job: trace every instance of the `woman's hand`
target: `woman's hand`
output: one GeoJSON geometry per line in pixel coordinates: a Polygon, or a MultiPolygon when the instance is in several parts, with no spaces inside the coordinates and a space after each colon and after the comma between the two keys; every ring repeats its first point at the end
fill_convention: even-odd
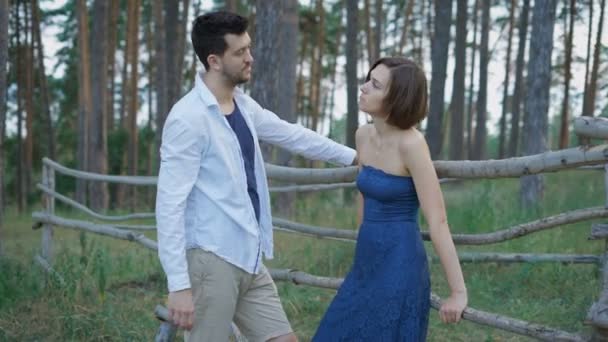
{"type": "Polygon", "coordinates": [[[463,312],[467,305],[468,300],[467,296],[466,291],[461,292],[453,292],[449,298],[443,302],[440,308],[439,313],[440,319],[445,323],[456,323],[460,321],[463,312]]]}

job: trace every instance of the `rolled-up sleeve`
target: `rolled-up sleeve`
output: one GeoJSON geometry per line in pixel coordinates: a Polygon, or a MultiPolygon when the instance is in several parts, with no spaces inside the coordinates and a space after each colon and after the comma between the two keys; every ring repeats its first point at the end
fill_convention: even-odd
{"type": "Polygon", "coordinates": [[[194,126],[177,119],[168,119],[164,127],[160,152],[161,160],[157,187],[156,210],[158,249],[159,258],[167,276],[169,292],[172,292],[190,288],[185,246],[185,212],[187,199],[197,180],[200,168],[200,162],[204,144],[204,140],[201,131],[197,132],[194,126]]]}
{"type": "Polygon", "coordinates": [[[259,139],[270,144],[276,145],[288,150],[293,153],[299,154],[309,159],[326,161],[347,166],[352,164],[356,155],[356,151],[338,143],[298,124],[293,124],[281,119],[274,113],[263,108],[252,99],[252,112],[255,126],[259,139]]]}

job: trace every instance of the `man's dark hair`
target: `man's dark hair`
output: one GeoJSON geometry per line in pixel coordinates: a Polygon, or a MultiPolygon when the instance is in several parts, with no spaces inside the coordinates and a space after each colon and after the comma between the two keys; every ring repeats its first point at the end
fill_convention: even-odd
{"type": "Polygon", "coordinates": [[[248,25],[248,21],[245,17],[226,11],[217,11],[204,14],[199,16],[194,20],[191,35],[191,39],[194,50],[198,58],[203,64],[206,70],[210,69],[207,61],[207,57],[212,54],[221,56],[227,49],[227,44],[224,38],[225,34],[231,34],[240,35],[246,32],[248,25]]]}
{"type": "Polygon", "coordinates": [[[366,78],[366,82],[370,80],[372,70],[377,66],[381,64],[386,66],[390,72],[390,77],[389,90],[383,101],[384,110],[388,113],[387,123],[402,129],[408,129],[416,125],[426,117],[427,113],[427,98],[428,98],[426,77],[422,69],[414,62],[408,59],[399,57],[385,57],[377,60],[372,66],[366,78]]]}

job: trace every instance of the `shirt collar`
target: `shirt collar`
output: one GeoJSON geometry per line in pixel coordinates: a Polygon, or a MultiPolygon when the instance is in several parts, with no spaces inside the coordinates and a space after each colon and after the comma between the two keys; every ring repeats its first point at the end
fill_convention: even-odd
{"type": "MultiPolygon", "coordinates": [[[[204,71],[201,71],[196,74],[195,81],[195,88],[202,100],[204,104],[208,107],[215,106],[219,108],[219,104],[216,98],[213,94],[209,89],[203,80],[204,71]]],[[[234,92],[234,96],[238,104],[238,98],[244,94],[242,90],[238,87],[235,87],[234,92]]]]}

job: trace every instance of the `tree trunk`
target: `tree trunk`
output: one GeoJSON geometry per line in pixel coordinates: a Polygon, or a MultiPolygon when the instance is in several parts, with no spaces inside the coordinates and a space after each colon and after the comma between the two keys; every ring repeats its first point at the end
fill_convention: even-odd
{"type": "Polygon", "coordinates": [[[509,11],[509,26],[508,37],[507,52],[505,66],[505,77],[503,89],[503,103],[502,112],[500,120],[499,149],[499,159],[503,159],[505,156],[506,134],[506,130],[507,114],[509,106],[509,91],[511,67],[511,62],[512,40],[514,24],[514,15],[516,3],[516,0],[511,0],[509,11]]]}
{"type": "Polygon", "coordinates": [[[375,60],[376,54],[374,50],[375,46],[374,39],[375,41],[374,32],[371,28],[371,21],[370,0],[364,0],[364,22],[366,38],[367,55],[368,59],[369,66],[371,66],[375,60]]]}
{"type": "Polygon", "coordinates": [[[591,49],[593,33],[593,22],[594,4],[594,0],[589,0],[589,21],[587,41],[587,46],[585,67],[585,71],[584,90],[583,99],[582,116],[593,116],[587,112],[588,106],[589,80],[589,69],[591,58],[591,49]]]}
{"type": "Polygon", "coordinates": [[[183,0],[178,3],[181,4],[181,10],[178,17],[177,26],[176,50],[168,55],[174,57],[175,73],[175,78],[172,93],[172,103],[176,102],[182,95],[183,73],[184,75],[183,65],[184,67],[185,52],[186,26],[189,20],[190,0],[183,0]]]}
{"type": "MultiPolygon", "coordinates": [[[[78,108],[78,126],[77,169],[82,170],[87,170],[89,149],[88,146],[88,136],[89,122],[91,115],[92,102],[91,101],[91,87],[89,62],[90,60],[89,51],[88,14],[85,0],[77,0],[76,6],[78,22],[78,45],[79,53],[78,70],[78,81],[79,85],[78,90],[78,108]]],[[[78,202],[86,205],[86,182],[82,180],[77,180],[76,187],[76,198],[78,202]]]]}
{"type": "Polygon", "coordinates": [[[467,105],[467,122],[466,127],[467,145],[466,149],[467,153],[467,158],[471,159],[473,155],[473,151],[474,133],[472,124],[474,119],[473,105],[473,101],[475,78],[475,70],[477,51],[477,40],[479,4],[480,0],[475,0],[473,15],[473,40],[471,48],[472,49],[471,56],[472,54],[471,62],[470,81],[467,105]]]}
{"type": "MultiPolygon", "coordinates": [[[[551,82],[551,58],[553,46],[553,36],[556,7],[556,0],[536,0],[533,8],[532,27],[528,67],[524,128],[523,148],[526,155],[541,153],[547,150],[547,138],[549,97],[551,82]]],[[[520,190],[523,208],[536,207],[543,192],[543,183],[540,175],[522,176],[520,190]]]]}
{"type": "Polygon", "coordinates": [[[47,136],[47,156],[51,159],[55,160],[55,146],[54,131],[52,125],[52,120],[50,110],[50,103],[44,63],[44,53],[40,30],[40,10],[37,0],[32,0],[31,5],[33,24],[33,35],[36,46],[37,59],[36,60],[38,63],[37,68],[40,93],[40,102],[41,111],[44,115],[44,119],[47,136]]]}
{"type": "MultiPolygon", "coordinates": [[[[296,67],[298,51],[298,0],[281,0],[282,13],[281,13],[278,33],[279,37],[279,61],[277,66],[278,76],[278,89],[281,93],[277,95],[277,112],[280,117],[285,120],[292,123],[296,123],[296,67]]],[[[295,193],[283,193],[278,195],[277,212],[282,217],[293,217],[295,210],[295,193]]],[[[277,149],[276,158],[277,165],[290,166],[294,166],[291,153],[281,149],[277,149]]]]}
{"type": "MultiPolygon", "coordinates": [[[[564,70],[565,74],[564,79],[564,96],[562,105],[561,122],[560,129],[559,148],[564,149],[568,147],[569,143],[569,129],[568,131],[570,112],[569,93],[571,77],[572,46],[573,42],[574,22],[576,19],[576,0],[570,0],[569,23],[566,29],[567,34],[565,34],[565,61],[564,70]]],[[[565,21],[567,24],[568,15],[564,15],[565,21]]]]}
{"type": "Polygon", "coordinates": [[[166,59],[167,61],[166,38],[165,39],[166,32],[164,22],[163,7],[161,1],[152,1],[152,8],[155,25],[154,31],[156,64],[155,73],[156,105],[156,130],[155,134],[156,156],[155,171],[157,172],[160,162],[159,152],[161,143],[162,131],[169,109],[168,100],[166,59]]]}
{"type": "Polygon", "coordinates": [[[26,198],[25,202],[26,209],[28,205],[27,198],[31,192],[32,182],[33,154],[33,139],[34,133],[33,129],[34,115],[34,70],[35,70],[33,54],[32,19],[30,8],[26,5],[24,5],[26,41],[24,46],[25,52],[25,100],[26,122],[26,131],[24,157],[25,190],[24,191],[26,198]]]}
{"type": "Polygon", "coordinates": [[[263,63],[257,63],[252,76],[251,96],[263,107],[273,111],[277,110],[279,88],[278,81],[279,76],[277,66],[279,62],[279,57],[280,51],[278,50],[279,34],[277,28],[280,21],[281,1],[277,0],[256,0],[256,25],[254,41],[256,42],[253,48],[253,54],[258,61],[263,61],[263,63]]]}
{"type": "MultiPolygon", "coordinates": [[[[127,101],[127,118],[128,144],[127,153],[128,175],[136,175],[138,167],[138,134],[137,123],[138,101],[138,54],[139,38],[138,34],[139,30],[140,4],[140,0],[132,0],[127,3],[128,20],[127,25],[127,45],[130,45],[127,63],[129,67],[129,73],[127,85],[128,94],[127,101]]],[[[130,200],[131,208],[135,208],[137,204],[136,197],[136,187],[132,185],[130,193],[130,200]]]]}
{"type": "Polygon", "coordinates": [[[346,9],[347,13],[346,55],[346,67],[345,65],[347,88],[347,114],[346,137],[346,145],[355,149],[355,133],[358,127],[358,114],[357,91],[358,87],[357,70],[357,53],[358,15],[358,6],[357,1],[347,1],[346,9]]]}
{"type": "Polygon", "coordinates": [[[22,32],[21,23],[22,19],[20,9],[21,5],[18,1],[14,7],[15,11],[15,36],[16,40],[15,47],[16,51],[14,64],[16,69],[17,91],[16,93],[17,107],[17,130],[16,134],[17,148],[16,183],[16,196],[18,212],[21,213],[25,210],[25,196],[24,192],[23,159],[22,120],[23,116],[23,90],[24,86],[23,71],[24,65],[23,50],[21,42],[21,36],[22,32]]]}
{"type": "Polygon", "coordinates": [[[8,13],[10,9],[9,4],[9,0],[0,0],[0,257],[4,254],[3,243],[4,201],[4,180],[5,176],[4,169],[4,138],[6,114],[7,105],[6,107],[7,74],[6,66],[8,62],[8,52],[9,46],[8,42],[9,22],[8,13]]]}
{"type": "Polygon", "coordinates": [[[588,89],[585,98],[587,99],[586,104],[587,105],[584,111],[585,115],[594,116],[597,90],[598,73],[600,62],[601,57],[600,53],[602,49],[602,38],[603,24],[605,9],[606,0],[601,0],[600,7],[600,14],[597,32],[596,41],[594,49],[594,57],[588,89]]]}
{"type": "Polygon", "coordinates": [[[431,52],[432,66],[432,75],[430,91],[430,99],[428,123],[426,138],[429,144],[431,158],[436,159],[441,153],[443,141],[443,134],[444,98],[448,51],[450,39],[450,30],[452,18],[452,0],[437,0],[439,1],[435,8],[435,29],[431,52]]]}
{"type": "Polygon", "coordinates": [[[465,84],[466,66],[466,47],[467,25],[467,0],[457,0],[457,20],[456,33],[455,56],[455,65],[451,104],[450,105],[451,124],[450,137],[450,160],[456,160],[463,159],[464,117],[465,84]]]}
{"type": "Polygon", "coordinates": [[[404,19],[404,23],[399,44],[399,48],[398,53],[399,55],[403,55],[405,52],[406,41],[408,33],[409,25],[410,27],[409,22],[411,15],[412,14],[415,0],[407,0],[407,6],[405,12],[404,19]]]}
{"type": "Polygon", "coordinates": [[[311,51],[311,72],[310,95],[310,108],[309,115],[312,120],[311,128],[314,132],[318,130],[318,123],[321,116],[320,109],[320,92],[322,77],[322,72],[323,64],[325,32],[324,28],[325,24],[325,11],[323,5],[323,0],[316,0],[316,15],[318,19],[315,24],[316,29],[315,44],[314,48],[311,51]]]}
{"type": "MultiPolygon", "coordinates": [[[[109,2],[105,0],[95,0],[93,4],[93,10],[92,14],[94,18],[91,37],[94,37],[91,43],[91,88],[92,108],[88,133],[89,143],[88,169],[90,172],[106,174],[108,170],[107,159],[107,120],[106,116],[107,102],[106,98],[107,92],[107,87],[108,65],[107,59],[108,41],[108,30],[109,2]]],[[[89,198],[91,207],[95,210],[106,209],[108,204],[108,196],[107,183],[103,182],[89,182],[89,198]]]]}
{"type": "Polygon", "coordinates": [[[518,29],[518,50],[516,60],[516,74],[511,106],[512,110],[511,125],[511,129],[509,141],[509,151],[508,156],[513,157],[519,155],[520,131],[520,119],[522,94],[524,94],[524,74],[525,52],[527,37],[529,17],[530,0],[523,0],[523,6],[520,15],[518,29]]]}
{"type": "Polygon", "coordinates": [[[383,26],[383,0],[375,0],[374,25],[374,53],[373,57],[374,63],[381,55],[381,51],[383,36],[382,38],[383,26]]]}
{"type": "Polygon", "coordinates": [[[238,0],[226,0],[225,3],[225,10],[233,13],[237,13],[238,7],[238,0]]]}
{"type": "Polygon", "coordinates": [[[487,85],[489,57],[489,33],[490,11],[490,0],[482,0],[481,40],[480,44],[479,87],[477,101],[476,116],[475,139],[473,146],[473,154],[471,159],[475,159],[479,160],[486,158],[486,145],[487,129],[486,125],[487,111],[487,85]]]}
{"type": "Polygon", "coordinates": [[[296,96],[297,100],[296,109],[296,115],[300,114],[301,116],[305,111],[305,80],[304,75],[305,55],[305,51],[307,51],[308,47],[309,40],[306,33],[310,34],[308,30],[304,26],[303,33],[304,33],[300,40],[301,41],[300,54],[299,52],[300,58],[298,64],[298,72],[296,90],[296,96]]]}
{"type": "MultiPolygon", "coordinates": [[[[120,13],[120,0],[110,0],[110,11],[108,21],[109,25],[108,30],[107,63],[108,67],[107,82],[109,87],[107,97],[106,114],[107,122],[106,124],[107,132],[111,132],[115,127],[115,117],[114,119],[115,112],[114,108],[115,100],[115,88],[116,52],[117,46],[118,20],[120,13]]],[[[156,3],[157,1],[152,2],[156,3]]]]}

